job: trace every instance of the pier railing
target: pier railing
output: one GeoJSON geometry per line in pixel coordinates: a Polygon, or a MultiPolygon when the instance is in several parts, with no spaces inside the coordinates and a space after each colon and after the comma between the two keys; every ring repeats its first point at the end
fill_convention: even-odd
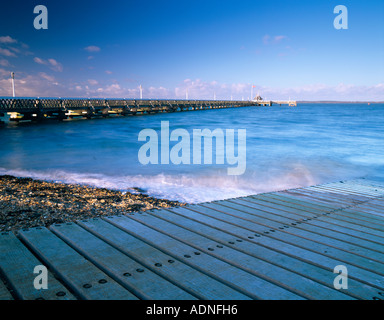
{"type": "MultiPolygon", "coordinates": [[[[166,99],[101,99],[91,98],[87,99],[81,98],[19,98],[5,97],[0,99],[0,117],[9,114],[11,121],[30,120],[37,120],[47,118],[51,118],[64,119],[76,117],[83,117],[90,118],[98,116],[106,117],[110,115],[148,114],[162,112],[170,112],[200,110],[223,108],[246,107],[266,105],[266,101],[258,101],[254,100],[248,101],[216,100],[188,100],[166,99]]],[[[272,105],[271,101],[268,105],[272,105]]]]}

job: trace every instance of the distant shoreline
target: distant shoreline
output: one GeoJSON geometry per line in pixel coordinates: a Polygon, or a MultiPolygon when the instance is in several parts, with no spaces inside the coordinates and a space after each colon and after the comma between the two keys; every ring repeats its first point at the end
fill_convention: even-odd
{"type": "Polygon", "coordinates": [[[297,103],[317,104],[369,104],[384,104],[384,101],[302,101],[298,100],[297,103]]]}

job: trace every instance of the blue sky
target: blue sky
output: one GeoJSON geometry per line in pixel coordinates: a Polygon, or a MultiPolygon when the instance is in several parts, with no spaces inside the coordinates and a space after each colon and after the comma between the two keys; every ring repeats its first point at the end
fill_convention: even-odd
{"type": "Polygon", "coordinates": [[[199,1],[60,1],[48,0],[36,1],[4,0],[0,14],[0,96],[11,96],[10,72],[15,71],[17,96],[119,97],[139,98],[139,84],[143,86],[144,98],[184,98],[188,89],[188,98],[209,99],[216,95],[217,99],[248,99],[251,93],[251,86],[255,85],[254,92],[271,99],[324,100],[384,100],[384,0],[303,1],[266,1],[199,1]],[[48,8],[48,30],[37,30],[33,27],[34,7],[40,3],[48,8]],[[334,7],[341,4],[348,8],[348,30],[335,30],[333,23],[336,16],[333,12],[334,7]]]}

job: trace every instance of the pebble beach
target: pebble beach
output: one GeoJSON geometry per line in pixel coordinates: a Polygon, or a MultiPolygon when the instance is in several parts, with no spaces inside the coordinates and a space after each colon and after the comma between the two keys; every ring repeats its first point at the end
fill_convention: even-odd
{"type": "Polygon", "coordinates": [[[137,194],[102,188],[97,188],[80,185],[68,184],[35,180],[31,178],[20,178],[8,175],[0,175],[0,231],[15,231],[21,229],[42,226],[47,227],[53,224],[68,222],[84,219],[129,213],[135,211],[141,211],[185,205],[185,203],[163,199],[154,198],[142,193],[137,194]]]}

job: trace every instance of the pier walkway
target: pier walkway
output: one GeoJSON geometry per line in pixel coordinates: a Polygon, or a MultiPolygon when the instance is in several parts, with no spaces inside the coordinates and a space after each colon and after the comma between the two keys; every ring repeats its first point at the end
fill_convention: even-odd
{"type": "Polygon", "coordinates": [[[138,100],[130,99],[72,99],[62,98],[58,99],[52,98],[0,98],[0,120],[8,114],[10,121],[21,121],[25,120],[40,121],[44,119],[54,119],[63,120],[76,117],[90,118],[99,117],[106,117],[114,115],[124,115],[149,114],[164,112],[190,111],[201,110],[257,106],[271,105],[271,102],[259,101],[254,100],[250,101],[214,100],[176,100],[142,99],[138,100]]]}
{"type": "Polygon", "coordinates": [[[350,181],[339,182],[180,207],[131,213],[120,216],[114,216],[53,225],[48,228],[40,227],[0,234],[0,299],[144,299],[163,300],[226,299],[230,300],[263,299],[320,299],[324,300],[375,299],[384,299],[384,183],[372,180],[358,179],[350,181]],[[34,281],[40,272],[34,273],[34,268],[39,265],[46,266],[48,271],[48,289],[34,289],[34,281]],[[340,268],[344,268],[347,282],[340,281],[340,268]],[[335,288],[339,283],[347,284],[347,288],[335,288]]]}

